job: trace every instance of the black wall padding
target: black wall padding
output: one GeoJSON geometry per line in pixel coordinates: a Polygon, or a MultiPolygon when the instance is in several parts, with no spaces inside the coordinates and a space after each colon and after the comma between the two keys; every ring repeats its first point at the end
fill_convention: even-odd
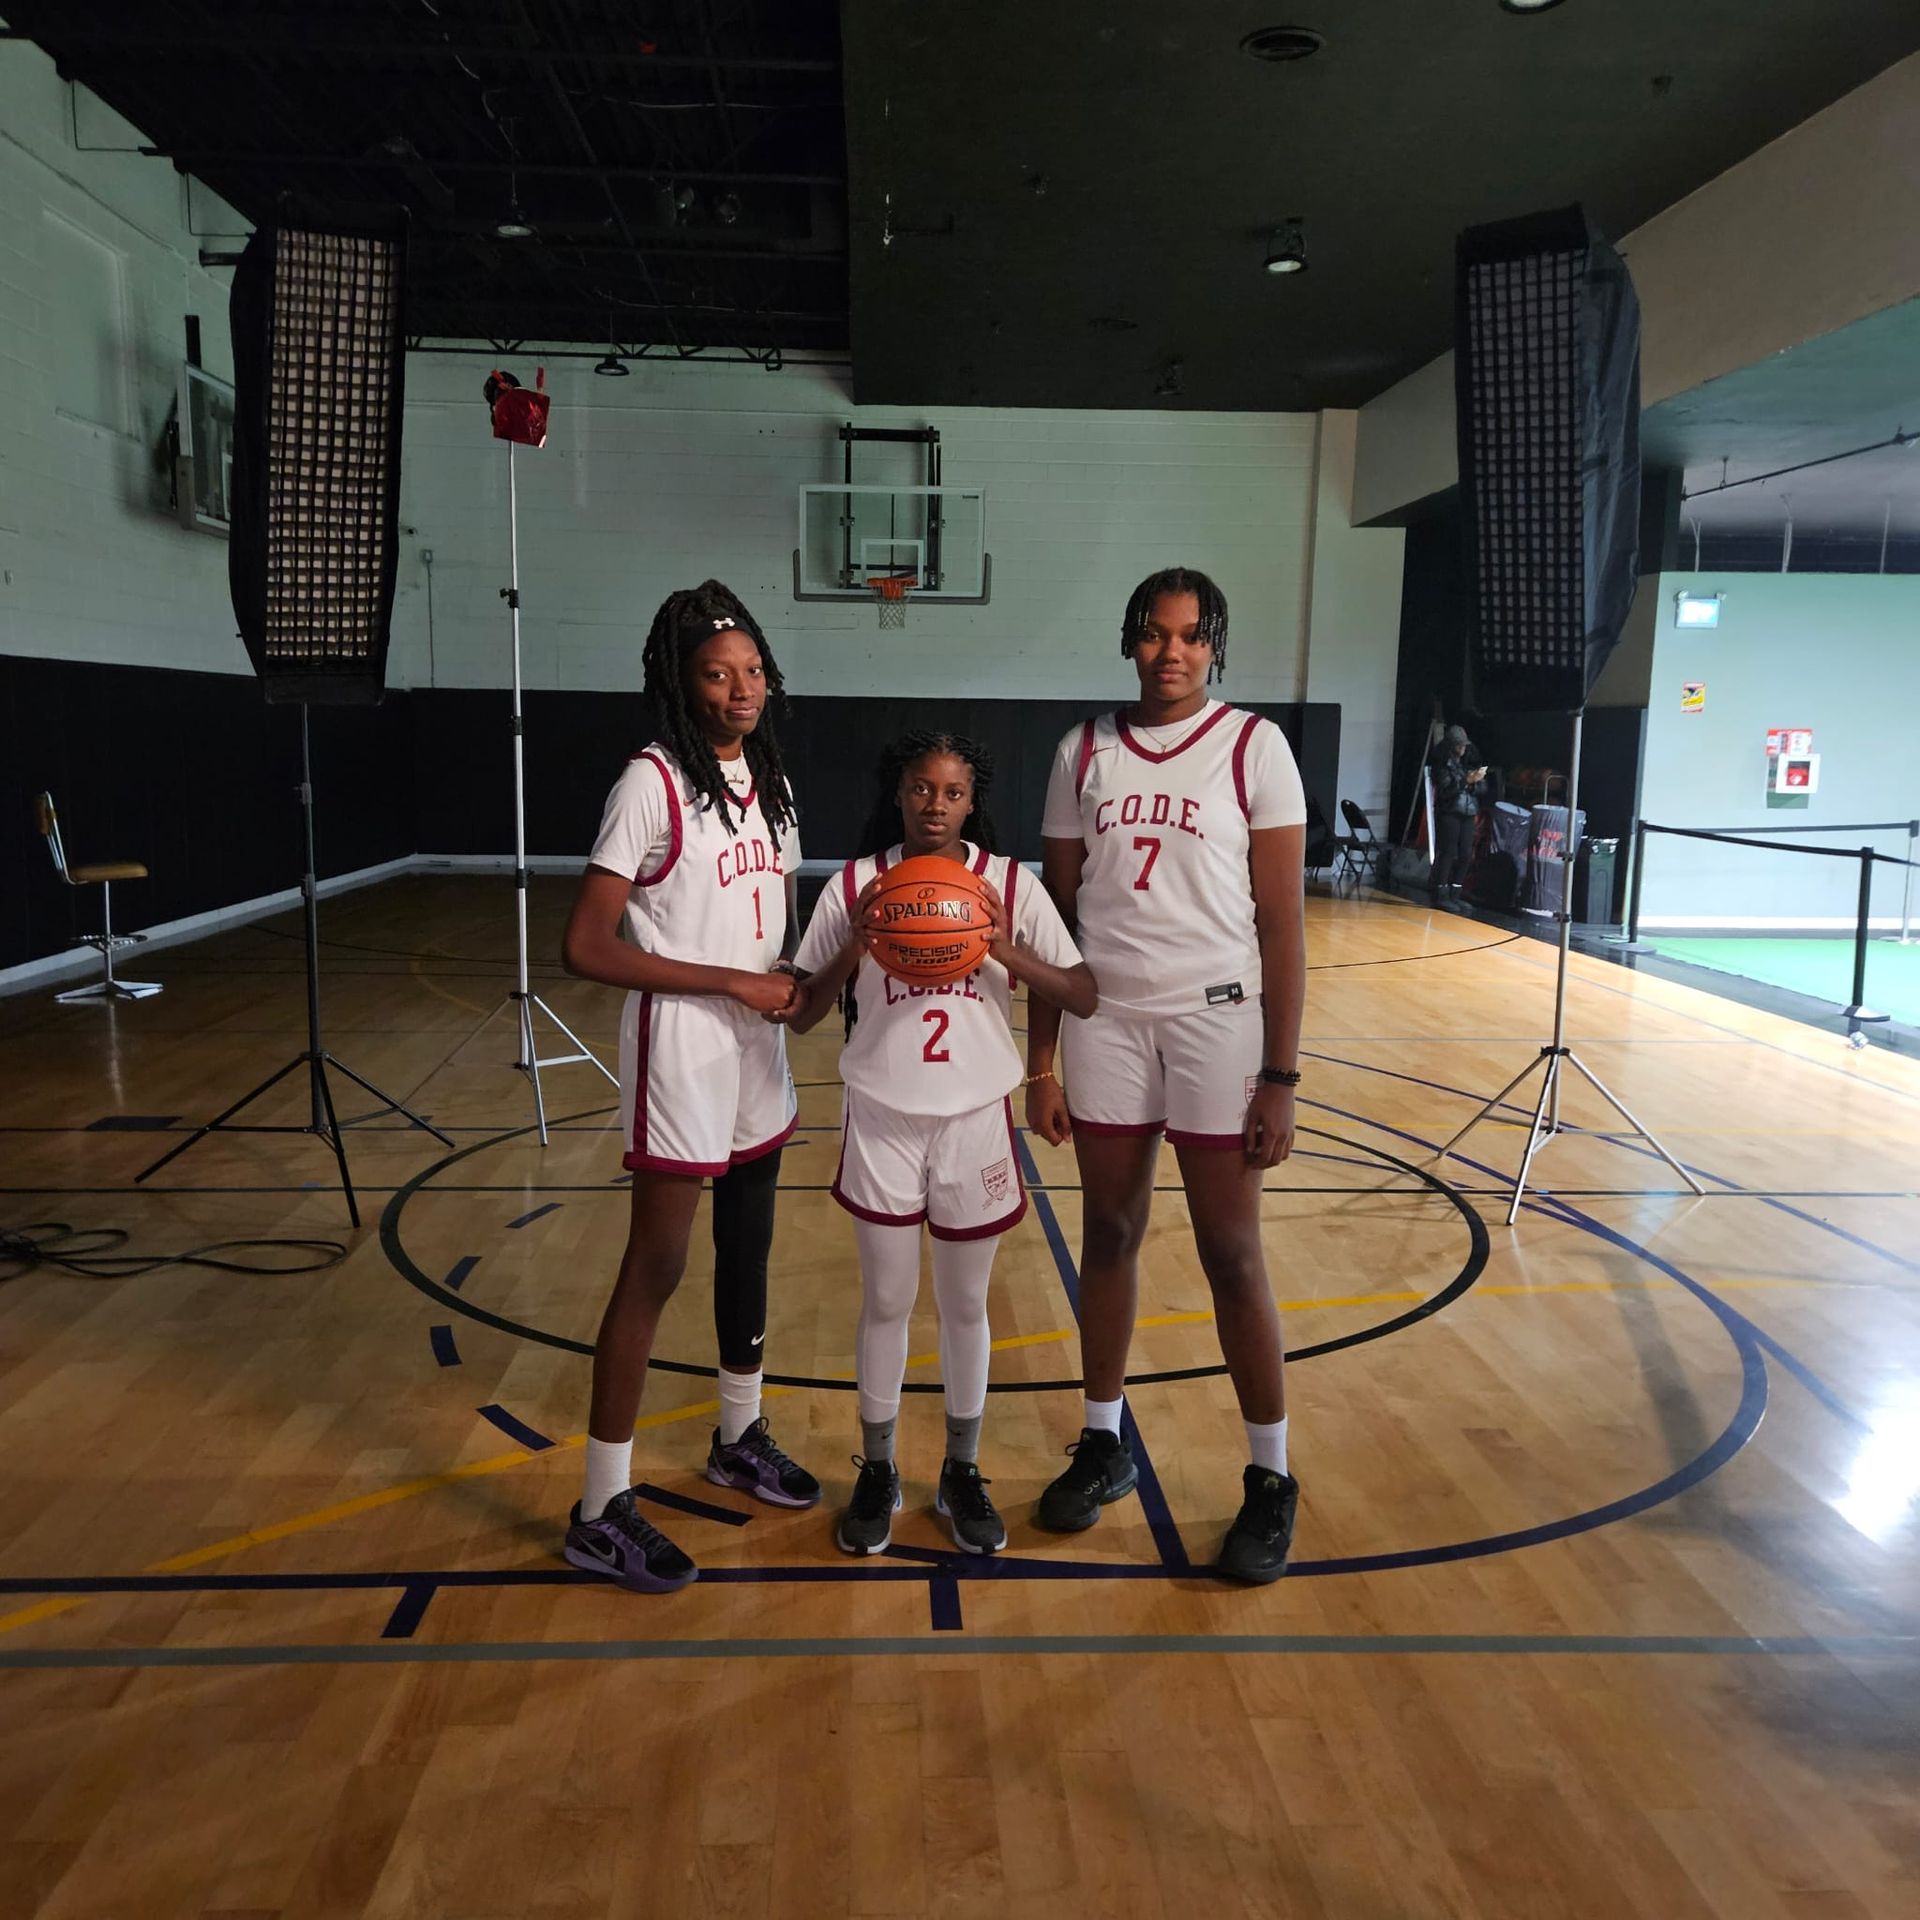
{"type": "MultiPolygon", "coordinates": [[[[33,794],[53,791],[72,861],[121,857],[146,862],[153,878],[115,886],[116,922],[129,931],[296,887],[300,872],[298,712],[266,704],[253,678],[0,656],[0,735],[10,743],[0,778],[0,967],[62,951],[75,931],[97,925],[98,893],[61,885],[32,819],[33,794]]],[[[313,709],[318,867],[322,879],[414,853],[509,855],[512,843],[509,699],[504,689],[392,692],[381,707],[313,709]]],[[[1077,701],[862,699],[811,695],[794,701],[781,729],[811,857],[848,853],[871,802],[871,768],[881,745],[900,730],[933,725],[973,734],[992,748],[1000,765],[992,805],[1004,839],[1023,857],[1036,858],[1048,765],[1062,733],[1094,709],[1077,701]]],[[[580,856],[590,847],[607,791],[627,758],[650,738],[638,694],[532,692],[525,697],[529,854],[580,856]]],[[[1338,706],[1260,706],[1292,742],[1309,793],[1335,818],[1340,713],[1338,706]]]]}

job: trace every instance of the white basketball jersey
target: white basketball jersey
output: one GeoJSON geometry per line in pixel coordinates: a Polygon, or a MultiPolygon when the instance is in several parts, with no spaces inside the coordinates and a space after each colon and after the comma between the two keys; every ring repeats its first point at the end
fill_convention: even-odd
{"type": "MultiPolygon", "coordinates": [[[[900,982],[865,955],[855,974],[857,1022],[839,1062],[846,1085],[900,1112],[937,1116],[960,1114],[1003,1099],[1022,1079],[1023,1065],[1010,1029],[1011,981],[1004,967],[992,959],[959,980],[923,985],[900,982]]],[[[1071,967],[1081,958],[1043,887],[1015,861],[961,843],[965,864],[995,887],[1005,904],[1015,940],[1055,966],[1071,967]]],[[[902,860],[902,846],[851,861],[823,889],[798,952],[796,966],[809,974],[827,966],[845,942],[855,901],[867,883],[902,860]]]]}
{"type": "Polygon", "coordinates": [[[744,759],[722,764],[734,802],[729,810],[733,832],[706,798],[697,795],[670,750],[656,743],[631,760],[609,797],[591,863],[632,877],[625,922],[626,938],[645,951],[686,962],[757,972],[769,971],[781,955],[786,929],[786,874],[798,866],[798,835],[790,825],[783,840],[769,827],[744,759]]]}
{"type": "Polygon", "coordinates": [[[1304,823],[1304,796],[1288,742],[1270,721],[1212,701],[1167,744],[1157,746],[1116,712],[1085,722],[1064,738],[1050,778],[1043,832],[1048,838],[1081,838],[1087,850],[1077,901],[1078,940],[1098,982],[1102,1008],[1154,1015],[1188,1012],[1214,1004],[1257,999],[1262,987],[1249,862],[1251,830],[1304,823]]]}

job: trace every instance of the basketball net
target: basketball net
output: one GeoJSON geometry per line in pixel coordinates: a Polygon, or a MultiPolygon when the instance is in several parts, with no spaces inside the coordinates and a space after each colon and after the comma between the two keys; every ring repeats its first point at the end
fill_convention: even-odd
{"type": "Polygon", "coordinates": [[[879,630],[895,630],[905,628],[907,612],[907,595],[918,586],[917,577],[911,574],[888,574],[868,577],[867,584],[876,598],[879,630]]]}

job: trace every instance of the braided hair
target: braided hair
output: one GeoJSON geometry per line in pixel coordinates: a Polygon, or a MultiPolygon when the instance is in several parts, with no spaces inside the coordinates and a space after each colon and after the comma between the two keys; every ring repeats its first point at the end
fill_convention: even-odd
{"type": "Polygon", "coordinates": [[[1171,566],[1145,578],[1130,596],[1122,623],[1121,656],[1130,660],[1145,632],[1156,601],[1164,595],[1194,594],[1199,608],[1198,638],[1211,647],[1212,657],[1208,681],[1224,678],[1228,630],[1228,606],[1225,596],[1209,576],[1195,569],[1171,566]]]}
{"type": "Polygon", "coordinates": [[[793,823],[793,808],[784,764],[771,716],[784,702],[784,683],[765,636],[741,600],[720,581],[709,579],[697,587],[670,593],[655,614],[643,647],[644,690],[660,740],[670,749],[694,789],[718,815],[730,835],[738,832],[728,803],[732,800],[716,750],[688,704],[685,665],[693,651],[717,632],[736,627],[753,641],[759,653],[768,698],[757,727],[743,742],[743,753],[767,823],[777,836],[793,823]]]}
{"type": "MultiPolygon", "coordinates": [[[[965,735],[918,728],[901,735],[886,746],[875,764],[875,800],[857,842],[855,858],[875,855],[904,840],[904,823],[899,798],[900,784],[909,766],[933,754],[949,755],[963,761],[971,770],[973,782],[972,808],[962,825],[965,836],[986,852],[997,852],[997,834],[984,804],[994,779],[995,765],[991,751],[965,735]]],[[[850,1035],[857,1018],[856,968],[842,990],[841,1005],[846,1033],[850,1035]]]]}

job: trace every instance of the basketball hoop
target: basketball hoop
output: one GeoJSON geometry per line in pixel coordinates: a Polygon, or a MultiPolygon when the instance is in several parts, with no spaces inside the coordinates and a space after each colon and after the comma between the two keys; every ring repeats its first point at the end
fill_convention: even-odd
{"type": "Polygon", "coordinates": [[[903,629],[906,623],[908,593],[919,586],[918,576],[911,572],[869,576],[866,584],[875,596],[878,613],[879,630],[903,629]]]}

